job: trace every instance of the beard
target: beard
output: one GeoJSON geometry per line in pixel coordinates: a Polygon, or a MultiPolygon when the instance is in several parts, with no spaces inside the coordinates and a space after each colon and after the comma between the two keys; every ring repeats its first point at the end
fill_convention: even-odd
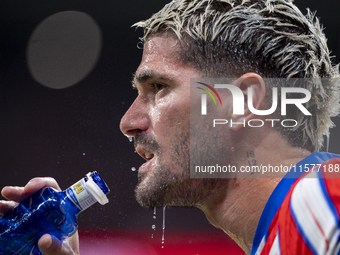
{"type": "Polygon", "coordinates": [[[147,138],[142,132],[135,135],[135,146],[142,144],[148,148],[153,150],[158,157],[158,163],[151,172],[144,173],[138,172],[138,184],[135,190],[135,196],[138,203],[145,208],[152,209],[156,207],[172,206],[191,207],[199,207],[211,194],[215,194],[217,190],[225,188],[226,179],[212,179],[190,178],[190,132],[179,135],[180,139],[176,139],[171,145],[166,153],[171,156],[169,162],[165,162],[163,149],[154,138],[147,138]]]}

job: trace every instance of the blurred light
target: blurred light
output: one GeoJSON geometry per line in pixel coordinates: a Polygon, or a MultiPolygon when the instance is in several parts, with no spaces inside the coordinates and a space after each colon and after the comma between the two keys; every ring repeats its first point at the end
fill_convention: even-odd
{"type": "Polygon", "coordinates": [[[101,30],[93,19],[87,14],[76,11],[66,11],[52,15],[39,24],[30,37],[27,48],[27,63],[31,74],[36,81],[48,87],[56,89],[60,89],[72,86],[82,80],[91,72],[95,65],[100,54],[102,41],[101,30]]]}

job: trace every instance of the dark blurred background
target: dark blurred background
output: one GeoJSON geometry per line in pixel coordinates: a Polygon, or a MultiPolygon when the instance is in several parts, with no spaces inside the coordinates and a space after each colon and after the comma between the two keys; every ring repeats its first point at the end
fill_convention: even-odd
{"type": "MultiPolygon", "coordinates": [[[[80,227],[85,233],[93,229],[126,233],[142,231],[149,238],[152,233],[151,225],[156,224],[159,236],[162,225],[162,209],[157,209],[157,219],[153,220],[153,212],[141,208],[134,199],[134,188],[137,182],[137,172],[130,169],[142,164],[143,160],[134,152],[133,145],[119,130],[120,119],[133,101],[137,92],[131,89],[131,78],[141,59],[142,50],[137,48],[138,39],[142,34],[141,29],[130,28],[135,22],[146,19],[169,1],[161,0],[126,0],[122,1],[94,0],[55,1],[37,0],[26,0],[8,1],[2,0],[0,10],[0,170],[2,174],[0,180],[0,187],[7,185],[25,185],[28,180],[37,176],[52,176],[58,181],[63,190],[81,178],[89,171],[98,171],[107,182],[111,190],[109,195],[110,203],[103,207],[99,205],[84,212],[79,218],[80,227]],[[63,59],[67,68],[79,76],[74,85],[68,82],[67,74],[63,75],[63,70],[52,71],[45,77],[39,77],[39,69],[54,69],[42,61],[44,57],[49,58],[48,41],[40,51],[39,44],[46,33],[63,49],[61,38],[53,38],[53,26],[50,21],[59,17],[54,14],[66,11],[75,11],[87,14],[84,23],[91,28],[91,35],[86,34],[86,28],[83,38],[78,38],[71,32],[65,35],[70,37],[70,44],[65,48],[72,51],[72,40],[82,42],[82,48],[73,59],[63,59]],[[63,89],[49,88],[57,85],[48,82],[60,79],[63,89]],[[99,53],[88,56],[89,52],[99,53]]],[[[308,6],[312,11],[317,11],[316,16],[321,18],[332,54],[340,56],[340,0],[296,0],[295,4],[305,13],[308,6]]],[[[166,213],[166,231],[218,232],[207,221],[202,213],[195,209],[167,208],[166,213]]],[[[331,134],[330,151],[340,154],[339,135],[339,128],[333,128],[331,134]]],[[[63,55],[62,50],[50,45],[56,52],[51,54],[63,55]]],[[[190,243],[193,237],[188,236],[183,238],[190,243]]],[[[57,34],[62,36],[66,29],[61,29],[57,34]]],[[[80,14],[80,20],[85,17],[80,14]]],[[[334,62],[340,60],[334,57],[334,62]]],[[[64,23],[65,28],[70,26],[64,23]]],[[[335,122],[340,124],[336,117],[335,122]]]]}

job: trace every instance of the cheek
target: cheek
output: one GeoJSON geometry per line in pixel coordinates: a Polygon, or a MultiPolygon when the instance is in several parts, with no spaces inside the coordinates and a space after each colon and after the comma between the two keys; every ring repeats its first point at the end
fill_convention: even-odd
{"type": "Polygon", "coordinates": [[[179,98],[172,97],[165,99],[157,104],[151,111],[152,121],[154,134],[163,136],[158,138],[162,140],[166,139],[169,140],[176,139],[176,134],[182,133],[190,129],[190,103],[189,99],[185,100],[179,100],[179,98]]]}

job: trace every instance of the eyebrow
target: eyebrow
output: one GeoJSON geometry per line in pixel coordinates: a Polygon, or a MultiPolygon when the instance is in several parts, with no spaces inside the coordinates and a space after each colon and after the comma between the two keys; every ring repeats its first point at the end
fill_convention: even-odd
{"type": "Polygon", "coordinates": [[[133,74],[132,85],[133,88],[136,88],[136,81],[139,83],[144,83],[149,80],[152,79],[164,80],[165,81],[172,82],[173,80],[172,78],[166,75],[158,73],[152,70],[147,70],[137,75],[136,74],[136,73],[133,74]]]}

